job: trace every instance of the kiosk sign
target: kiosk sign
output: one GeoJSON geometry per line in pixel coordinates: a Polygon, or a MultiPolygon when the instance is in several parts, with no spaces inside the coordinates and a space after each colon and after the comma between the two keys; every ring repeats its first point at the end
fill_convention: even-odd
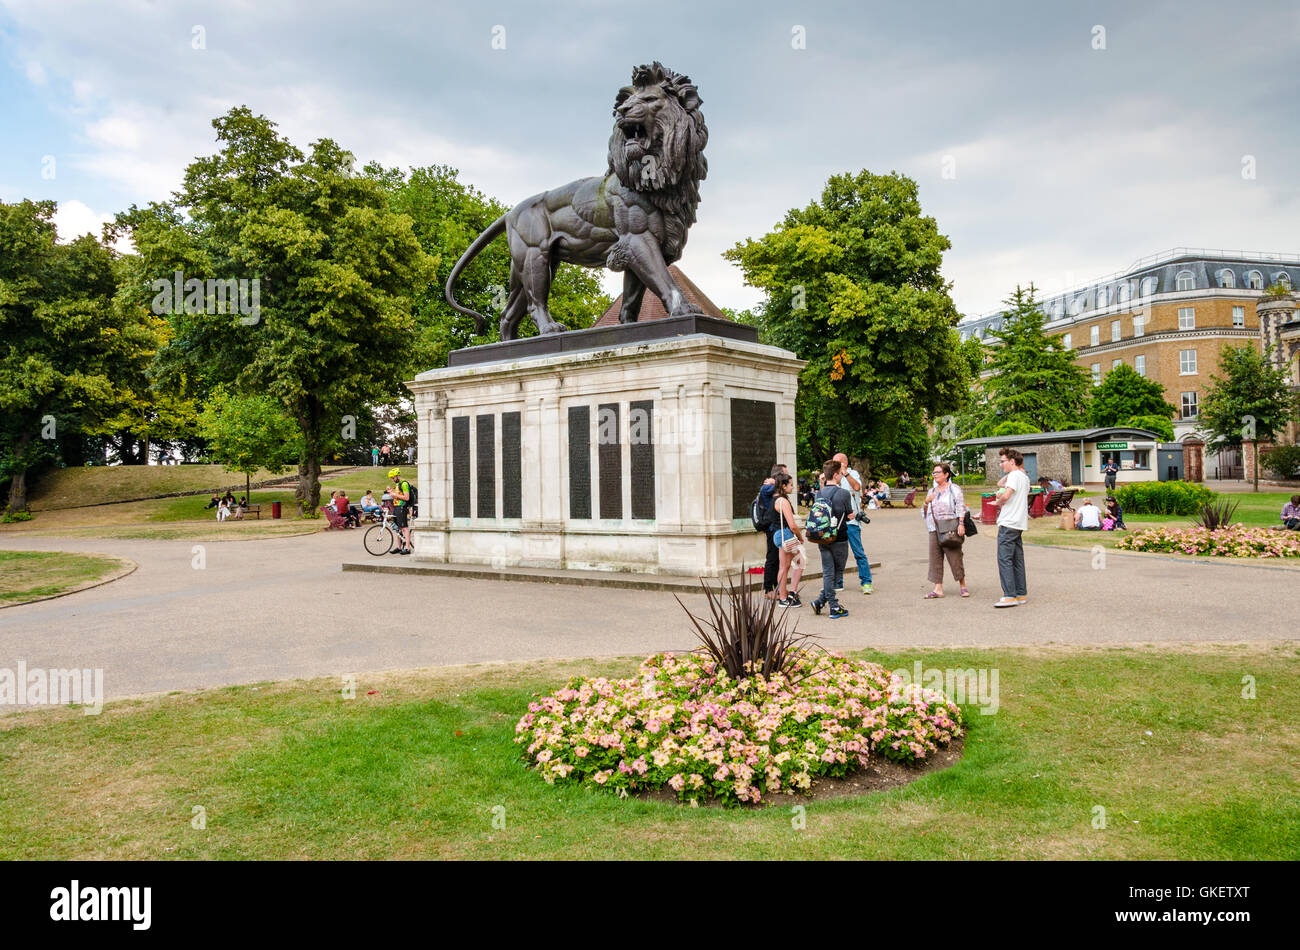
{"type": "Polygon", "coordinates": [[[1106,442],[1098,443],[1096,447],[1099,450],[1125,450],[1129,448],[1128,442],[1106,442]]]}

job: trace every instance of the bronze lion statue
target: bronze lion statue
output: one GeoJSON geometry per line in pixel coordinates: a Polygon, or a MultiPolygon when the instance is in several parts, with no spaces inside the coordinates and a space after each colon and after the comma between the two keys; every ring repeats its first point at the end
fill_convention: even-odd
{"type": "Polygon", "coordinates": [[[473,242],[453,267],[445,286],[445,299],[455,310],[475,318],[478,333],[483,331],[485,316],[456,302],[452,289],[459,274],[479,252],[502,233],[506,233],[511,259],[508,296],[500,321],[500,339],[515,340],[520,319],[528,312],[542,335],[564,331],[567,327],[553,319],[548,307],[550,287],[561,261],[594,268],[605,267],[625,273],[620,323],[636,322],[646,286],[659,296],[671,317],[697,313],[670,275],[667,266],[680,258],[700,200],[698,183],[706,177],[707,163],[703,155],[708,134],[697,89],[690,79],[655,63],[634,68],[631,85],[622,88],[616,96],[606,175],[581,179],[526,199],[497,220],[473,242]]]}

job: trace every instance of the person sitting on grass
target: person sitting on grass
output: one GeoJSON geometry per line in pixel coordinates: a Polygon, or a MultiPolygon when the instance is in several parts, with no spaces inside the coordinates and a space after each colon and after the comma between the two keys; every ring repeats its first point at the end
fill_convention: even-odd
{"type": "Polygon", "coordinates": [[[1101,510],[1089,499],[1085,499],[1079,510],[1075,514],[1075,522],[1078,530],[1102,530],[1101,510]]]}
{"type": "Polygon", "coordinates": [[[1295,494],[1290,497],[1289,502],[1285,503],[1282,508],[1280,515],[1283,528],[1290,530],[1300,530],[1300,494],[1295,494]]]}
{"type": "Polygon", "coordinates": [[[203,510],[210,510],[218,507],[220,503],[220,497],[218,492],[214,491],[208,504],[204,508],[203,510]]]}
{"type": "Polygon", "coordinates": [[[1103,522],[1103,530],[1126,530],[1122,508],[1115,497],[1111,496],[1106,498],[1103,522]],[[1109,521],[1110,527],[1106,528],[1109,521]]]}
{"type": "Polygon", "coordinates": [[[229,518],[231,513],[231,509],[224,498],[222,498],[217,509],[216,516],[219,523],[223,522],[229,518]]]}

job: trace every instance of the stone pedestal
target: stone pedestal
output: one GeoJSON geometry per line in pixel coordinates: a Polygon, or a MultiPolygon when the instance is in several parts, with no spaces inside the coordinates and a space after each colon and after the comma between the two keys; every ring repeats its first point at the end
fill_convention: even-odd
{"type": "MultiPolygon", "coordinates": [[[[419,517],[413,521],[415,559],[444,563],[631,572],[716,577],[764,563],[764,539],[750,525],[748,506],[774,462],[795,465],[794,403],[801,362],[786,350],[708,333],[691,334],[577,351],[545,352],[551,341],[523,341],[467,350],[447,368],[425,372],[407,385],[414,394],[418,425],[419,517]]],[[[584,339],[577,332],[562,335],[570,347],[584,339]]],[[[587,331],[605,341],[619,341],[604,331],[587,331]]]]}

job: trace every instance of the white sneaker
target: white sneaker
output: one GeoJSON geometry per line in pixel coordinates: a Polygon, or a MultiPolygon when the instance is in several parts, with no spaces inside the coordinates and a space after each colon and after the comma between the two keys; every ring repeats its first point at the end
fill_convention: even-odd
{"type": "Polygon", "coordinates": [[[992,606],[999,608],[1010,607],[1019,605],[1021,602],[1014,597],[1006,597],[1004,596],[992,606]]]}

